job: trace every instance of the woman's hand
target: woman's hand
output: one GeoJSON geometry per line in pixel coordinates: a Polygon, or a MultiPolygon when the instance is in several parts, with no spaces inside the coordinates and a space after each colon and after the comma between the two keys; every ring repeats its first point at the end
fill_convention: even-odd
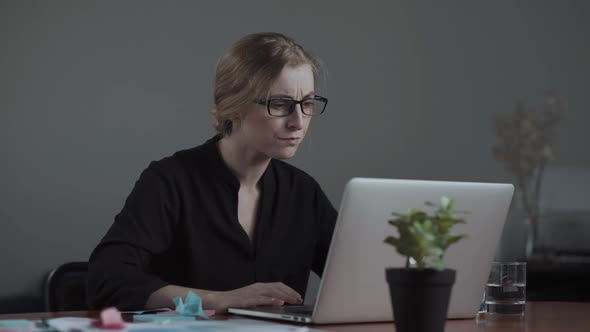
{"type": "Polygon", "coordinates": [[[260,306],[280,306],[286,303],[291,304],[301,304],[303,301],[301,296],[295,290],[280,282],[272,283],[256,283],[237,289],[229,291],[208,293],[204,299],[204,303],[207,309],[213,309],[219,312],[223,313],[227,312],[228,307],[238,307],[242,308],[260,306]]]}

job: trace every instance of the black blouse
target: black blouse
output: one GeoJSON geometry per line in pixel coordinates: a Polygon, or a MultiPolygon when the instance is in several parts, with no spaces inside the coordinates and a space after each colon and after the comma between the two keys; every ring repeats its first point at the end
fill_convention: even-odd
{"type": "Polygon", "coordinates": [[[224,291],[243,287],[256,282],[283,282],[304,296],[310,269],[321,276],[335,224],[337,213],[315,180],[304,172],[282,161],[272,159],[261,179],[261,193],[256,224],[252,241],[238,222],[238,198],[239,182],[222,159],[217,146],[218,136],[197,147],[177,152],[172,156],[153,162],[144,170],[111,227],[90,256],[87,288],[89,305],[95,309],[116,305],[121,310],[142,309],[151,293],[169,284],[207,290],[224,291]]]}

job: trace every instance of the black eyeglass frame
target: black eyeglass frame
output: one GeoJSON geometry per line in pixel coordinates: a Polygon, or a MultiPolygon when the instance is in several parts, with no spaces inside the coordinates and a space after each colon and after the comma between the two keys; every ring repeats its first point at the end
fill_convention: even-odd
{"type": "Polygon", "coordinates": [[[328,103],[328,99],[324,97],[320,96],[313,96],[315,97],[310,97],[300,100],[300,101],[290,98],[281,97],[277,98],[269,98],[265,100],[261,99],[262,100],[256,100],[255,103],[267,106],[267,111],[270,116],[277,117],[285,117],[291,115],[295,111],[296,105],[300,104],[300,108],[302,113],[308,116],[315,116],[320,115],[324,113],[328,103]],[[276,100],[280,100],[287,101],[291,103],[287,114],[283,115],[276,115],[271,113],[270,106],[271,102],[276,100]],[[303,103],[310,100],[316,100],[320,101],[324,103],[322,110],[317,114],[310,114],[306,113],[303,107],[303,103]]]}

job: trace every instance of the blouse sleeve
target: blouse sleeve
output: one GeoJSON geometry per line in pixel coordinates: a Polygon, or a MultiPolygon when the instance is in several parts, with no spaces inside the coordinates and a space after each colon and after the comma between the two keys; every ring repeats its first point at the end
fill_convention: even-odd
{"type": "Polygon", "coordinates": [[[88,304],[93,309],[98,309],[110,306],[115,306],[121,310],[143,309],[151,293],[168,284],[149,272],[149,266],[153,255],[161,253],[168,249],[173,239],[175,219],[173,204],[174,191],[152,163],[141,175],[127,199],[122,210],[115,218],[114,223],[90,256],[87,286],[88,304]]]}
{"type": "Polygon", "coordinates": [[[312,269],[317,275],[321,277],[323,272],[334,229],[337,218],[337,212],[319,185],[317,185],[316,196],[316,209],[318,216],[317,215],[319,237],[316,246],[312,265],[312,269]]]}

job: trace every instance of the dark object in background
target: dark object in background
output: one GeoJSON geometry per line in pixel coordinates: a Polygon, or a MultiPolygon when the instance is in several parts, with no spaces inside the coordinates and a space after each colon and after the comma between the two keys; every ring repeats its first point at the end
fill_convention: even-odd
{"type": "Polygon", "coordinates": [[[590,284],[588,281],[590,278],[590,263],[588,258],[586,262],[573,261],[575,262],[569,262],[562,258],[560,259],[554,258],[550,260],[543,260],[539,261],[529,260],[527,268],[527,288],[526,293],[528,301],[554,301],[577,302],[590,302],[590,284]]]}
{"type": "Polygon", "coordinates": [[[18,296],[2,297],[0,300],[0,314],[26,313],[35,312],[39,312],[43,311],[43,307],[42,302],[40,297],[36,297],[28,295],[16,295],[18,296]]]}
{"type": "Polygon", "coordinates": [[[45,306],[44,310],[52,312],[57,311],[89,310],[86,300],[86,283],[88,268],[88,262],[70,262],[59,266],[49,273],[45,282],[44,291],[44,301],[45,306]]]}
{"type": "Polygon", "coordinates": [[[586,170],[582,171],[569,168],[563,168],[548,174],[555,174],[546,185],[555,190],[545,193],[545,207],[539,229],[539,240],[536,244],[532,255],[527,258],[527,301],[549,301],[590,302],[590,242],[587,237],[590,232],[590,208],[586,205],[588,194],[587,186],[590,185],[590,171],[586,170]],[[583,187],[577,186],[576,181],[583,183],[583,187]],[[568,189],[560,189],[559,185],[568,189]]]}

